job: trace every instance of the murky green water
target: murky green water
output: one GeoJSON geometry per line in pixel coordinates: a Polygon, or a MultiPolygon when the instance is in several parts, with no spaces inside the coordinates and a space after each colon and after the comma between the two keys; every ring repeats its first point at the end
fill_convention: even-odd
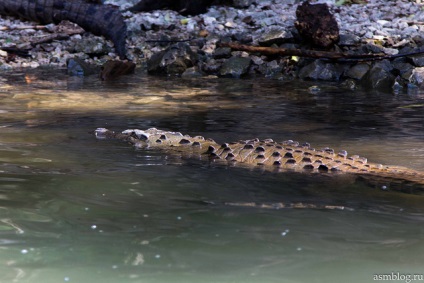
{"type": "Polygon", "coordinates": [[[228,168],[198,161],[183,161],[152,151],[136,151],[126,144],[115,141],[97,141],[90,132],[99,126],[117,130],[154,127],[210,137],[222,142],[256,137],[308,141],[316,147],[330,146],[366,156],[372,161],[424,169],[424,94],[420,92],[395,94],[381,92],[351,91],[332,84],[320,85],[321,91],[312,95],[307,89],[312,84],[265,80],[232,80],[214,79],[188,80],[134,76],[110,83],[70,78],[57,72],[40,72],[4,74],[0,84],[0,282],[373,282],[374,274],[424,274],[424,197],[386,191],[344,178],[329,179],[290,173],[273,174],[240,168],[228,168]],[[347,210],[293,209],[269,209],[225,205],[232,202],[285,203],[296,202],[347,206],[347,210]]]}

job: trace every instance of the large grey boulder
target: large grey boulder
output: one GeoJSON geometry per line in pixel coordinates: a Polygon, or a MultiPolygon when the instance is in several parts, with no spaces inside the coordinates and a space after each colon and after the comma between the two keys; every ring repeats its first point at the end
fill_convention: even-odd
{"type": "Polygon", "coordinates": [[[165,50],[155,54],[147,61],[147,69],[148,73],[153,74],[179,75],[183,73],[188,68],[192,67],[196,65],[198,60],[198,54],[191,50],[188,44],[183,42],[179,42],[170,46],[165,50]]]}
{"type": "Polygon", "coordinates": [[[240,78],[248,73],[250,65],[251,65],[251,58],[239,57],[234,56],[227,60],[222,66],[219,72],[219,76],[224,77],[240,78]]]}

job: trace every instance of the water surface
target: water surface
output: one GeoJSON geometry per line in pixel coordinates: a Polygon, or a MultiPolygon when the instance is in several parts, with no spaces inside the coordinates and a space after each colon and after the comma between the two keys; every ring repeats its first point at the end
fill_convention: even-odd
{"type": "Polygon", "coordinates": [[[422,196],[386,191],[349,178],[328,178],[289,173],[274,174],[241,168],[218,166],[197,160],[181,160],[153,151],[137,151],[127,144],[116,141],[97,141],[91,133],[97,126],[117,130],[152,127],[211,137],[220,142],[258,137],[279,140],[291,139],[310,142],[316,148],[329,146],[366,156],[370,161],[424,169],[424,94],[419,91],[396,93],[346,89],[338,84],[318,84],[322,91],[311,93],[307,88],[316,83],[255,79],[248,80],[156,78],[138,74],[107,83],[94,79],[70,78],[58,71],[39,70],[3,75],[0,85],[0,282],[371,282],[375,274],[423,274],[424,246],[424,209],[422,196]],[[277,209],[226,205],[235,202],[252,202],[270,205],[281,202],[344,206],[350,209],[277,209]]]}

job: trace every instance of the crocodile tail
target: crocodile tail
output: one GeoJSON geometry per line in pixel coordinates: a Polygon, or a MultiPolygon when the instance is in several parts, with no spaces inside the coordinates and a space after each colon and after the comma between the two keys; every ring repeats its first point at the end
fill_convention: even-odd
{"type": "Polygon", "coordinates": [[[63,20],[68,20],[77,24],[86,30],[96,35],[102,35],[113,42],[117,53],[121,59],[126,59],[126,42],[127,28],[123,17],[118,8],[108,5],[100,5],[91,3],[81,0],[74,0],[70,1],[62,0],[0,0],[0,14],[10,16],[16,16],[24,19],[36,21],[44,24],[53,23],[58,23],[63,20]]]}
{"type": "Polygon", "coordinates": [[[380,189],[385,190],[394,190],[412,194],[424,194],[424,172],[411,169],[403,167],[395,166],[385,166],[378,170],[367,172],[358,173],[358,177],[363,180],[372,185],[380,189]]]}

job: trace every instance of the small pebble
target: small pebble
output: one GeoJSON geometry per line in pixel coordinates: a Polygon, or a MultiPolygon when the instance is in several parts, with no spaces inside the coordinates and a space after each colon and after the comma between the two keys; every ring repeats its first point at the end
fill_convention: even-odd
{"type": "Polygon", "coordinates": [[[321,91],[321,89],[317,86],[312,86],[308,88],[308,89],[311,94],[315,94],[321,91]]]}

